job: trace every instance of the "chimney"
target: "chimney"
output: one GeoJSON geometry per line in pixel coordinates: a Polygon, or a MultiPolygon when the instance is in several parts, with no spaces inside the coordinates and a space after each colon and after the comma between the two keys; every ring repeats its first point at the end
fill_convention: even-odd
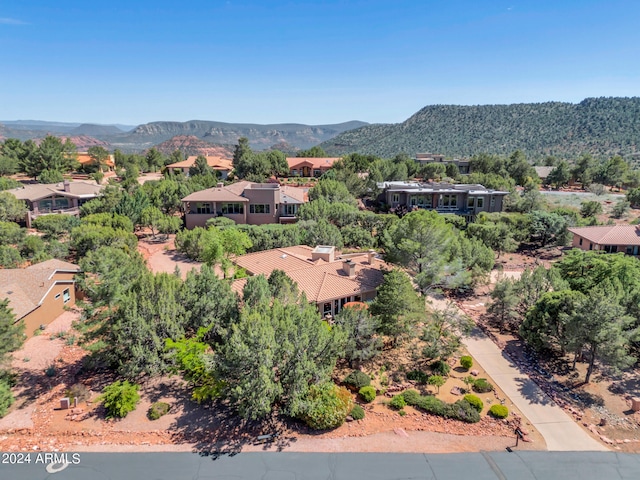
{"type": "Polygon", "coordinates": [[[70,192],[70,182],[68,179],[66,181],[65,179],[63,183],[64,191],[68,193],[70,192]]]}
{"type": "Polygon", "coordinates": [[[342,267],[343,272],[351,278],[355,277],[355,267],[356,267],[355,263],[353,263],[351,259],[345,259],[347,260],[343,260],[342,267]]]}
{"type": "Polygon", "coordinates": [[[368,264],[372,265],[374,262],[374,261],[376,254],[375,250],[369,250],[367,254],[367,260],[368,264]]]}
{"type": "Polygon", "coordinates": [[[329,263],[333,262],[335,258],[335,246],[318,245],[312,252],[311,257],[312,255],[312,261],[315,261],[321,259],[329,263]]]}

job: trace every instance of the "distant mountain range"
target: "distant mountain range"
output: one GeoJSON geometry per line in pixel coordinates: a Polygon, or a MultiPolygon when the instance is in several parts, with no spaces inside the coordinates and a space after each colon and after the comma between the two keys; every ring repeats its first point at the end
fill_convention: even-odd
{"type": "Polygon", "coordinates": [[[549,155],[572,158],[586,152],[599,157],[618,155],[628,156],[640,152],[640,97],[624,98],[609,98],[589,98],[577,104],[556,102],[502,105],[463,106],[447,105],[435,105],[425,107],[400,124],[373,124],[345,132],[319,145],[329,154],[337,156],[353,152],[390,157],[402,152],[412,155],[418,152],[428,152],[463,157],[482,152],[508,155],[519,148],[531,158],[539,158],[549,155]]]}
{"type": "MultiPolygon", "coordinates": [[[[40,138],[48,134],[63,136],[88,135],[106,143],[113,149],[117,148],[125,152],[139,152],[168,141],[174,137],[195,137],[203,142],[200,146],[205,149],[209,146],[222,145],[228,146],[237,144],[238,139],[243,136],[249,138],[250,144],[256,150],[268,149],[275,145],[288,145],[293,150],[306,149],[325,141],[345,131],[367,125],[365,122],[353,121],[331,125],[277,124],[268,125],[252,124],[237,124],[195,120],[186,122],[153,122],[133,127],[128,132],[123,129],[127,126],[28,121],[8,121],[0,122],[0,136],[5,138],[14,137],[22,140],[40,138]]],[[[193,138],[188,143],[193,144],[193,138]]]]}
{"type": "Polygon", "coordinates": [[[187,154],[196,155],[221,147],[229,152],[241,137],[247,137],[253,149],[259,150],[278,148],[290,153],[319,144],[329,155],[338,156],[354,152],[390,158],[402,151],[412,156],[419,152],[439,153],[452,157],[466,157],[479,153],[509,154],[518,149],[524,151],[531,160],[550,155],[572,159],[586,152],[601,158],[614,155],[635,156],[640,155],[640,97],[613,98],[588,98],[577,104],[557,102],[467,106],[445,105],[426,106],[400,124],[370,124],[354,121],[331,125],[279,124],[270,125],[225,123],[213,121],[153,122],[137,126],[81,124],[29,121],[0,122],[0,138],[42,138],[47,132],[56,135],[82,138],[85,145],[95,141],[111,149],[117,148],[125,152],[140,152],[155,146],[168,153],[175,147],[187,154]]]}

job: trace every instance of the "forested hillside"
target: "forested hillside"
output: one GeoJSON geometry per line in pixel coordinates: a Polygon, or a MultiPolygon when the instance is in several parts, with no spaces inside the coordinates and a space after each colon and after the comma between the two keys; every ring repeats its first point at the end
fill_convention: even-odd
{"type": "Polygon", "coordinates": [[[389,157],[401,152],[412,155],[418,152],[442,153],[448,156],[469,156],[481,152],[499,154],[508,154],[519,148],[530,158],[538,158],[550,155],[572,158],[586,152],[599,157],[609,157],[613,155],[626,155],[639,151],[640,137],[640,97],[626,98],[588,98],[578,104],[555,102],[528,104],[467,106],[443,105],[427,106],[402,123],[387,125],[369,125],[343,133],[320,145],[329,155],[341,155],[354,152],[389,157]]]}

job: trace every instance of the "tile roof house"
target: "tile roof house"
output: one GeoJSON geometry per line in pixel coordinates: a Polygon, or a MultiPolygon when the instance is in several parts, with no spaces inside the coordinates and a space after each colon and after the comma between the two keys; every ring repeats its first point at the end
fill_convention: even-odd
{"type": "Polygon", "coordinates": [[[25,332],[29,338],[42,325],[46,325],[63,313],[65,308],[75,305],[76,293],[74,275],[80,271],[79,267],[74,264],[55,259],[51,259],[23,269],[0,269],[0,299],[8,299],[10,307],[18,320],[23,320],[25,324],[25,332]]]}
{"type": "Polygon", "coordinates": [[[341,159],[338,157],[328,157],[324,158],[316,157],[288,157],[287,160],[289,168],[289,176],[312,177],[319,177],[331,168],[336,161],[341,159]]]}
{"type": "MultiPolygon", "coordinates": [[[[93,164],[95,161],[93,157],[86,152],[78,152],[76,158],[79,163],[83,166],[89,164],[93,164]]],[[[110,171],[114,170],[115,166],[115,158],[113,154],[109,154],[104,164],[108,169],[110,171]]]]}
{"type": "MultiPolygon", "coordinates": [[[[340,255],[333,246],[318,246],[314,248],[303,245],[298,245],[252,253],[237,257],[233,263],[243,268],[251,275],[263,275],[267,277],[276,269],[282,270],[295,282],[311,303],[315,303],[324,316],[337,314],[346,303],[372,300],[376,295],[377,288],[383,281],[383,268],[390,268],[385,262],[378,258],[374,251],[360,253],[340,255]]],[[[246,279],[234,281],[234,290],[241,291],[246,279]]]]}
{"type": "MultiPolygon", "coordinates": [[[[217,156],[205,156],[208,165],[220,174],[220,178],[225,179],[227,178],[229,173],[233,168],[232,160],[217,156]]],[[[188,176],[190,168],[194,166],[197,156],[189,156],[186,160],[167,165],[166,169],[172,173],[182,172],[184,174],[188,176]]]]}
{"type": "Polygon", "coordinates": [[[576,227],[567,229],[573,234],[572,246],[584,250],[602,250],[608,253],[613,253],[622,252],[627,254],[636,256],[640,254],[640,226],[634,225],[606,225],[604,226],[576,227]]]}
{"type": "Polygon", "coordinates": [[[31,227],[32,221],[40,215],[55,213],[62,213],[79,215],[79,207],[86,202],[99,196],[104,186],[91,181],[73,181],[65,180],[64,182],[55,184],[26,184],[19,188],[6,190],[17,198],[26,202],[29,211],[25,219],[27,227],[31,227]]]}
{"type": "Polygon", "coordinates": [[[216,187],[195,192],[182,199],[186,228],[191,229],[197,226],[205,227],[207,219],[222,216],[232,219],[238,224],[246,224],[257,225],[273,223],[292,223],[296,221],[299,207],[308,201],[307,190],[302,188],[282,186],[276,183],[257,183],[242,181],[225,186],[220,182],[216,187]]]}
{"type": "Polygon", "coordinates": [[[408,211],[419,209],[435,210],[440,213],[453,213],[464,216],[467,220],[472,221],[479,212],[502,212],[503,199],[509,192],[490,189],[478,184],[452,184],[448,183],[391,181],[376,184],[383,192],[378,199],[389,206],[392,212],[401,209],[408,211]]]}

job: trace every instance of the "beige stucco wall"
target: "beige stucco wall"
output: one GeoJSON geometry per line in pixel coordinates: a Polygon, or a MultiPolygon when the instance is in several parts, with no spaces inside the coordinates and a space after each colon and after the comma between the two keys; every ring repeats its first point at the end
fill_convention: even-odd
{"type": "Polygon", "coordinates": [[[57,283],[52,287],[42,304],[23,318],[25,325],[25,333],[28,338],[32,337],[36,329],[39,329],[40,325],[47,325],[64,312],[64,306],[70,307],[74,305],[76,300],[75,287],[72,282],[66,283],[57,283]],[[67,303],[64,303],[63,296],[64,289],[69,289],[70,299],[67,303]],[[58,294],[61,296],[57,299],[55,298],[58,294]]]}

